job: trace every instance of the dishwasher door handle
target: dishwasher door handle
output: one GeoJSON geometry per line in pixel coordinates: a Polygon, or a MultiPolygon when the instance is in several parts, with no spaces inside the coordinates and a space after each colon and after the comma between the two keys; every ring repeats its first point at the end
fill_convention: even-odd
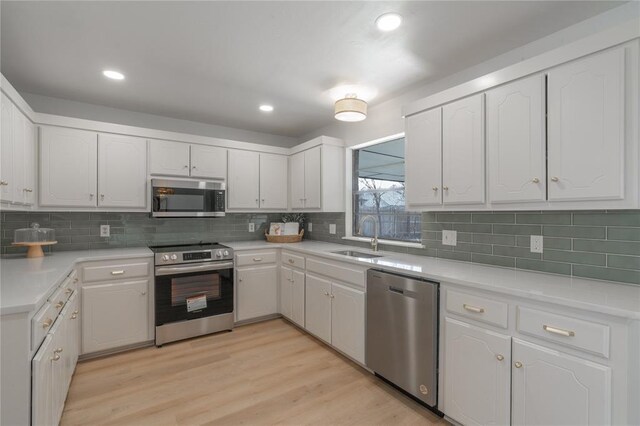
{"type": "Polygon", "coordinates": [[[402,295],[404,295],[404,290],[396,287],[389,286],[388,290],[391,292],[396,293],[402,295]]]}

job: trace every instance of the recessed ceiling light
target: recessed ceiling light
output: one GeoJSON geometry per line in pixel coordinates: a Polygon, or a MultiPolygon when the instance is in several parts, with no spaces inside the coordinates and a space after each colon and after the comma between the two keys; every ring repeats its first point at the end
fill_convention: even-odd
{"type": "Polygon", "coordinates": [[[385,32],[392,31],[396,29],[400,26],[402,22],[402,18],[399,14],[395,13],[387,13],[378,17],[375,22],[376,22],[377,28],[381,31],[385,32]]]}
{"type": "Polygon", "coordinates": [[[275,108],[271,105],[264,104],[259,106],[260,111],[265,112],[272,112],[274,109],[275,108]]]}
{"type": "Polygon", "coordinates": [[[104,70],[103,73],[104,76],[110,79],[117,80],[122,80],[126,77],[123,74],[117,71],[111,70],[104,70]]]}

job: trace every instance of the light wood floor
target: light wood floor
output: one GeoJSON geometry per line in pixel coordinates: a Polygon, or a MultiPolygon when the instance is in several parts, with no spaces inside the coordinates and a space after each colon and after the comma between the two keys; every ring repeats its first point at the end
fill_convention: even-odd
{"type": "Polygon", "coordinates": [[[72,382],[61,425],[99,425],[108,424],[131,425],[207,425],[268,425],[275,424],[298,425],[306,424],[325,425],[443,425],[447,423],[323,344],[281,319],[236,328],[233,332],[213,335],[167,345],[162,348],[150,347],[104,358],[79,363],[72,382]]]}

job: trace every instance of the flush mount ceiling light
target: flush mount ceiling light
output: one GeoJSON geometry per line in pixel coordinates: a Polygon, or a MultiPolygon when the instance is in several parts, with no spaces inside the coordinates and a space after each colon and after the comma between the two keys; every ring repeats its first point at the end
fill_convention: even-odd
{"type": "Polygon", "coordinates": [[[123,74],[117,71],[111,70],[104,70],[102,73],[104,76],[110,79],[117,80],[122,80],[126,77],[123,74]]]}
{"type": "Polygon", "coordinates": [[[259,106],[259,110],[263,112],[272,112],[274,109],[275,108],[271,105],[265,104],[259,106]]]}
{"type": "Polygon", "coordinates": [[[351,93],[346,95],[345,97],[335,102],[335,106],[334,115],[337,120],[349,122],[357,122],[366,119],[367,113],[367,104],[363,99],[358,99],[356,94],[351,93]]]}
{"type": "Polygon", "coordinates": [[[377,18],[375,22],[377,27],[380,31],[387,32],[392,31],[396,29],[400,26],[402,22],[402,18],[399,14],[395,13],[385,13],[377,18]]]}

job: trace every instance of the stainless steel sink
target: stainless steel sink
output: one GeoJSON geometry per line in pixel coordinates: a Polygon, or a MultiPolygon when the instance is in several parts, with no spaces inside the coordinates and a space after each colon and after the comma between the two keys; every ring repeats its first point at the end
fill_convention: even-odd
{"type": "Polygon", "coordinates": [[[368,259],[373,258],[377,258],[382,257],[381,255],[377,255],[366,253],[350,250],[344,250],[340,251],[335,251],[330,253],[337,254],[352,257],[360,258],[364,258],[368,259]]]}

